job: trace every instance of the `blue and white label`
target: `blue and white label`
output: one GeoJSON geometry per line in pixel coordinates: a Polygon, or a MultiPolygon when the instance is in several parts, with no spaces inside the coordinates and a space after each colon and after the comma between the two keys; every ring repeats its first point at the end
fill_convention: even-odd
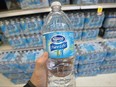
{"type": "Polygon", "coordinates": [[[49,54],[49,58],[68,58],[72,56],[74,56],[74,32],[56,32],[54,33],[48,33],[44,34],[45,41],[46,47],[45,48],[46,50],[49,54]]]}

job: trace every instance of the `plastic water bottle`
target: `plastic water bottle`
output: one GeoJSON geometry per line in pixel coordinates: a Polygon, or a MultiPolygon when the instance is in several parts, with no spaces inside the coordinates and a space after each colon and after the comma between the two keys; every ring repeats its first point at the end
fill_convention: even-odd
{"type": "Polygon", "coordinates": [[[48,67],[49,73],[49,82],[48,87],[76,87],[75,84],[74,70],[74,58],[75,60],[74,51],[74,33],[71,24],[70,20],[68,18],[61,9],[61,3],[57,1],[54,1],[51,6],[52,10],[45,21],[43,29],[43,39],[44,45],[45,50],[49,53],[48,67]]]}
{"type": "Polygon", "coordinates": [[[43,38],[45,49],[49,54],[48,66],[49,74],[49,87],[75,87],[75,82],[74,73],[74,60],[75,56],[74,55],[74,32],[72,28],[71,23],[70,21],[66,15],[61,9],[61,3],[57,1],[54,1],[51,6],[52,10],[45,21],[43,29],[43,38]]]}

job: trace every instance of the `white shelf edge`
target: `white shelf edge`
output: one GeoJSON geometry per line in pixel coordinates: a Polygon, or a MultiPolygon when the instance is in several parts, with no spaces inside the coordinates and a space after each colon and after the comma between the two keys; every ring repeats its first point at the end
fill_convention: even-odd
{"type": "MultiPolygon", "coordinates": [[[[50,12],[51,10],[51,8],[49,7],[45,7],[47,8],[39,8],[33,9],[29,9],[25,10],[27,9],[23,10],[16,10],[6,11],[0,12],[0,18],[9,17],[17,16],[26,15],[40,13],[50,12]]],[[[116,3],[108,3],[110,4],[106,3],[105,4],[101,4],[91,5],[66,5],[62,6],[62,10],[75,10],[88,9],[96,9],[99,7],[97,6],[102,6],[104,8],[116,8],[116,3]]]]}
{"type": "MultiPolygon", "coordinates": [[[[50,12],[51,10],[51,8],[49,7],[45,7],[47,8],[39,8],[33,9],[29,9],[25,10],[27,9],[23,10],[14,10],[8,11],[0,12],[0,18],[8,17],[17,16],[25,15],[32,14],[41,13],[50,12]]],[[[64,5],[63,7],[62,5],[62,10],[76,10],[80,9],[80,6],[74,5],[64,5]]]]}

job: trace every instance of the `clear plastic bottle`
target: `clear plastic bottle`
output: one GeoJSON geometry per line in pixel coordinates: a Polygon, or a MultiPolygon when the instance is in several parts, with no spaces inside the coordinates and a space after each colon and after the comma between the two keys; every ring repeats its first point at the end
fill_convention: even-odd
{"type": "Polygon", "coordinates": [[[76,87],[75,83],[74,68],[74,61],[75,57],[74,46],[74,33],[70,20],[68,18],[61,9],[61,5],[58,1],[54,1],[51,6],[52,10],[45,21],[43,28],[43,38],[44,46],[45,50],[49,53],[48,65],[49,75],[49,81],[48,87],[76,87]]]}

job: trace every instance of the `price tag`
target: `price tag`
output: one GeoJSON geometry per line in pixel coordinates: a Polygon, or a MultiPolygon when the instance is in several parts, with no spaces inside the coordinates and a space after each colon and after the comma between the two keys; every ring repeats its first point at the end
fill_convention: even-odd
{"type": "Polygon", "coordinates": [[[97,13],[98,15],[102,15],[103,11],[103,10],[102,6],[98,6],[97,13]]]}

